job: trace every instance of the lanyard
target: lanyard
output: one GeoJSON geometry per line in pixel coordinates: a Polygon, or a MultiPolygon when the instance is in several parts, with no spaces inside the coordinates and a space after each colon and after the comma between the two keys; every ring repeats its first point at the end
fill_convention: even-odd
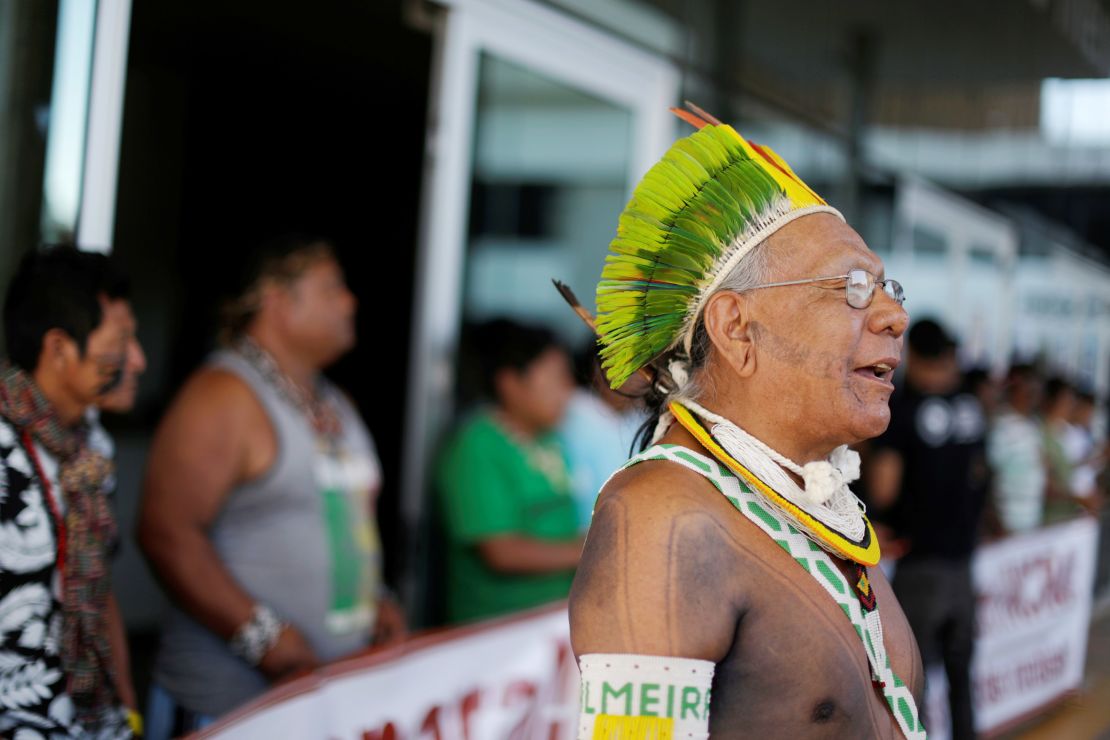
{"type": "Polygon", "coordinates": [[[43,469],[32,438],[28,432],[23,432],[22,441],[41,484],[43,495],[54,524],[58,547],[56,567],[60,582],[64,578],[66,555],[66,544],[67,540],[65,520],[62,516],[50,482],[43,469]]]}

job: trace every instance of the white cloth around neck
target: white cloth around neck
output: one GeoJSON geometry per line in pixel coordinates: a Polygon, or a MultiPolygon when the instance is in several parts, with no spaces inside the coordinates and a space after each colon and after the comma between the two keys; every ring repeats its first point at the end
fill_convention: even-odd
{"type": "MultiPolygon", "coordinates": [[[[859,454],[843,445],[833,450],[828,460],[815,461],[800,465],[779,453],[726,418],[709,410],[689,399],[677,399],[679,403],[713,424],[711,434],[724,450],[770,488],[812,517],[854,541],[860,541],[867,530],[863,515],[865,508],[848,486],[860,477],[859,454]],[[787,471],[803,478],[804,488],[799,486],[787,471]]],[[[783,513],[795,519],[788,511],[783,513]]]]}

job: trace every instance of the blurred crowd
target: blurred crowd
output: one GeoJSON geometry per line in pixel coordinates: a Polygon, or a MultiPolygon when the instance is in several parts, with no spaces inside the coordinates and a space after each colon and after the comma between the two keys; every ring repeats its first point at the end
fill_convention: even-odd
{"type": "MultiPolygon", "coordinates": [[[[162,739],[204,726],[284,679],[364,648],[405,640],[407,618],[384,581],[375,501],[383,480],[372,436],[348,397],[321,372],[355,347],[355,305],[331,246],[319,237],[286,237],[255,249],[225,310],[220,346],[185,382],[159,424],[147,460],[136,537],[174,606],[164,621],[147,704],[146,735],[162,739]]],[[[111,561],[120,537],[109,503],[115,486],[111,439],[98,420],[99,410],[127,413],[146,364],[124,278],[107,257],[58,246],[28,253],[4,299],[4,324],[9,355],[0,378],[0,447],[4,497],[0,499],[0,656],[23,688],[0,687],[6,707],[0,732],[28,738],[84,730],[102,737],[128,737],[139,731],[139,700],[132,685],[126,639],[110,587],[111,561]]],[[[1097,513],[1104,495],[1107,447],[1093,391],[1034,364],[1014,364],[1002,377],[979,369],[961,373],[957,343],[937,322],[924,320],[911,327],[887,433],[863,446],[863,476],[857,485],[895,570],[894,585],[927,659],[942,660],[948,668],[955,736],[971,736],[969,666],[975,613],[968,561],[983,539],[1019,533],[1068,516],[1097,513]]],[[[639,400],[646,390],[638,376],[616,391],[607,384],[591,340],[574,352],[550,329],[504,318],[466,327],[461,348],[459,418],[439,448],[432,475],[437,524],[446,544],[440,576],[445,622],[456,623],[501,615],[567,597],[598,491],[650,430],[639,400]]]]}
{"type": "Polygon", "coordinates": [[[938,522],[911,525],[906,497],[915,486],[928,487],[931,476],[944,474],[929,468],[935,465],[950,473],[967,467],[968,480],[946,481],[951,486],[971,492],[982,512],[972,514],[974,539],[1016,534],[1083,513],[1098,513],[1107,483],[1103,475],[1108,452],[1103,417],[1093,390],[1050,368],[1031,362],[1016,362],[1000,375],[981,368],[960,371],[957,342],[936,322],[926,319],[911,326],[906,344],[906,368],[891,403],[892,424],[885,435],[862,446],[865,457],[861,495],[888,542],[885,551],[897,557],[913,546],[912,529],[929,530],[938,522]],[[953,451],[966,447],[965,460],[953,451]]]}
{"type": "Polygon", "coordinates": [[[924,318],[910,327],[905,341],[904,370],[890,403],[891,421],[884,435],[863,444],[863,475],[858,488],[881,541],[887,571],[893,571],[893,587],[914,632],[926,665],[943,663],[947,675],[953,738],[974,738],[973,694],[970,670],[974,648],[976,595],[972,583],[971,558],[979,543],[999,537],[1019,534],[1072,516],[1097,514],[1104,496],[1107,445],[1104,430],[1095,430],[1096,400],[1092,392],[1032,363],[1015,363],[999,377],[979,368],[961,372],[957,342],[938,322],[924,318]]]}
{"type": "MultiPolygon", "coordinates": [[[[218,346],[185,381],[159,422],[146,457],[135,538],[173,605],[162,624],[143,707],[133,684],[126,632],[111,589],[112,561],[123,537],[115,522],[113,440],[99,421],[100,411],[131,412],[146,363],[126,278],[111,258],[61,245],[28,251],[6,291],[3,316],[8,354],[0,371],[0,657],[6,679],[0,686],[0,734],[28,740],[53,735],[168,738],[205,727],[275,684],[343,656],[405,640],[409,621],[383,579],[383,554],[375,506],[383,481],[373,437],[351,400],[321,372],[354,348],[356,303],[332,247],[319,237],[289,236],[258,245],[249,255],[223,310],[218,346]]],[[[500,319],[472,328],[465,349],[477,361],[466,407],[434,465],[439,519],[448,544],[443,578],[433,585],[447,594],[441,621],[458,622],[485,618],[564,598],[569,590],[596,491],[627,455],[640,418],[633,397],[605,390],[591,344],[576,360],[551,331],[500,319]]]]}

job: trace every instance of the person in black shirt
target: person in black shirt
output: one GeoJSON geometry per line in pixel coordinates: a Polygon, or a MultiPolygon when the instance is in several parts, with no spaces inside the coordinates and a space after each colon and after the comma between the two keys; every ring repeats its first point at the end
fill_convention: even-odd
{"type": "Polygon", "coordinates": [[[989,487],[985,451],[986,418],[980,401],[962,386],[953,340],[938,323],[923,319],[910,328],[905,382],[890,400],[891,422],[886,432],[874,441],[868,480],[873,512],[885,520],[906,549],[895,571],[893,586],[919,644],[926,665],[942,658],[948,678],[953,739],[974,737],[970,667],[973,645],[975,599],[972,587],[970,563],[989,487]]]}

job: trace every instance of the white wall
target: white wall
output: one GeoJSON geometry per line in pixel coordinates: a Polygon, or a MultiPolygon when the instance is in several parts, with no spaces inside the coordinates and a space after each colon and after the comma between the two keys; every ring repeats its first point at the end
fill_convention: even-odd
{"type": "Polygon", "coordinates": [[[1012,220],[923,182],[909,179],[900,182],[896,199],[894,248],[884,256],[887,274],[903,283],[907,296],[906,307],[913,319],[934,317],[960,336],[962,361],[969,365],[988,365],[999,373],[1009,366],[1015,354],[1024,361],[1044,357],[1050,371],[1063,373],[1105,395],[1110,386],[1110,267],[1077,254],[1062,243],[1054,242],[1048,256],[1018,255],[1019,228],[1012,220]],[[941,245],[939,253],[922,247],[941,245]]]}

